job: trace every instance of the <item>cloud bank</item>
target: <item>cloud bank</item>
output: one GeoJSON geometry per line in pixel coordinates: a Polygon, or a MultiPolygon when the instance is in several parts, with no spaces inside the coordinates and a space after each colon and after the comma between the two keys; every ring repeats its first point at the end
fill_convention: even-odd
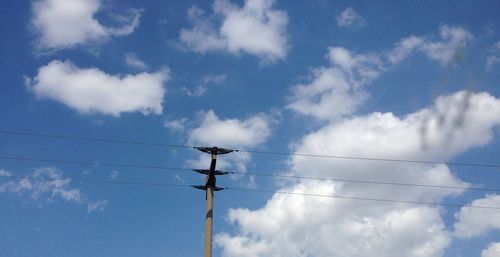
{"type": "MultiPolygon", "coordinates": [[[[384,203],[369,201],[360,201],[291,195],[274,194],[262,208],[252,210],[243,208],[231,209],[228,215],[229,220],[236,228],[236,232],[217,234],[215,242],[225,257],[288,256],[298,257],[313,256],[319,257],[334,256],[386,256],[439,257],[451,240],[451,233],[445,227],[440,208],[399,203],[384,203]]],[[[492,140],[495,130],[500,124],[500,100],[486,93],[460,92],[437,98],[433,106],[409,114],[404,117],[398,117],[391,113],[374,113],[327,124],[322,128],[305,136],[294,144],[294,151],[327,155],[380,157],[384,158],[448,160],[472,148],[483,146],[492,140]]],[[[293,156],[290,160],[289,175],[404,182],[464,187],[469,184],[456,177],[446,165],[388,163],[384,162],[367,162],[293,156]]],[[[373,185],[326,181],[293,180],[280,187],[280,191],[303,193],[400,200],[442,202],[448,197],[464,193],[462,189],[429,189],[373,185]]]]}

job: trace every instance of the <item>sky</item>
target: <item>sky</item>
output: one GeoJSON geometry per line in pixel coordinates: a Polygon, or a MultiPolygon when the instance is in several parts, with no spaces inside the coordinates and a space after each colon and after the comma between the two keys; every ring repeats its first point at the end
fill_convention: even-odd
{"type": "Polygon", "coordinates": [[[222,0],[196,1],[39,0],[23,1],[5,0],[0,3],[0,91],[0,255],[7,257],[47,256],[120,257],[200,256],[203,252],[205,193],[188,186],[204,184],[204,177],[188,169],[209,167],[210,157],[191,146],[216,146],[241,150],[218,157],[218,169],[234,173],[218,177],[218,186],[230,188],[214,194],[214,256],[229,257],[356,257],[360,256],[387,257],[500,257],[500,161],[500,2],[494,0],[476,1],[335,1],[222,0]],[[379,160],[417,160],[426,162],[397,162],[379,160]]]}

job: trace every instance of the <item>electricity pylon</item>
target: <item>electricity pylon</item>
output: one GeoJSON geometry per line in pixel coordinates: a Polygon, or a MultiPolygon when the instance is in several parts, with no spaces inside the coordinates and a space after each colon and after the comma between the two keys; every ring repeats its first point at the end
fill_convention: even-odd
{"type": "Polygon", "coordinates": [[[194,169],[195,172],[206,175],[206,181],[205,185],[201,186],[192,186],[195,188],[207,191],[206,192],[206,206],[205,229],[204,253],[204,257],[212,257],[212,240],[213,218],[213,195],[214,191],[220,191],[224,189],[216,186],[216,175],[222,175],[227,174],[227,172],[216,170],[216,165],[217,155],[226,154],[233,152],[235,150],[220,148],[213,146],[215,147],[195,147],[195,149],[207,153],[211,154],[211,160],[210,169],[194,169]]]}

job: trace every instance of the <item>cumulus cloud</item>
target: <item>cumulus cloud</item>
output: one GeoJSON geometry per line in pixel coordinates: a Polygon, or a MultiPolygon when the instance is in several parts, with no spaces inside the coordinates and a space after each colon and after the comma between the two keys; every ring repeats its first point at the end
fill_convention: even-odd
{"type": "MultiPolygon", "coordinates": [[[[487,232],[493,229],[500,229],[500,219],[498,219],[498,211],[494,210],[482,209],[476,209],[465,207],[463,207],[459,212],[455,214],[457,221],[454,225],[455,229],[455,235],[459,237],[466,238],[477,236],[487,232]]],[[[475,200],[471,202],[471,205],[484,206],[500,206],[500,195],[495,194],[493,195],[489,195],[484,198],[475,200]]]]}
{"type": "MultiPolygon", "coordinates": [[[[229,210],[228,219],[237,229],[234,234],[224,233],[217,235],[215,241],[224,256],[252,257],[265,256],[354,256],[389,256],[440,257],[451,239],[441,216],[441,208],[400,203],[386,203],[290,195],[276,193],[264,206],[255,210],[241,208],[229,210]]],[[[292,149],[296,152],[343,156],[359,156],[408,159],[435,159],[446,161],[472,148],[482,146],[491,141],[496,127],[500,124],[500,100],[486,93],[473,93],[462,91],[436,99],[434,105],[399,118],[391,113],[374,113],[327,124],[322,128],[305,136],[294,144],[292,149]],[[426,127],[426,132],[422,134],[422,127],[426,127]]],[[[293,175],[350,179],[377,180],[466,187],[468,183],[462,181],[445,165],[416,164],[339,160],[328,158],[309,158],[294,155],[289,161],[289,174],[293,175]]],[[[463,189],[428,189],[394,186],[386,186],[327,181],[292,180],[284,183],[279,190],[289,192],[400,200],[440,202],[451,196],[462,194],[463,189]]]]}
{"type": "Polygon", "coordinates": [[[330,65],[312,69],[311,78],[307,83],[295,85],[292,89],[292,93],[287,108],[304,115],[308,115],[320,120],[335,120],[353,114],[358,108],[369,96],[364,88],[385,72],[389,70],[416,51],[425,53],[430,59],[435,60],[442,64],[449,64],[455,60],[472,35],[461,27],[454,27],[442,26],[440,29],[441,41],[433,41],[423,37],[411,36],[398,41],[393,48],[383,53],[355,53],[342,47],[329,47],[327,57],[330,65]]]}
{"type": "Polygon", "coordinates": [[[329,47],[328,58],[330,62],[330,66],[313,69],[312,74],[312,81],[307,84],[300,84],[293,87],[293,95],[290,102],[287,107],[300,114],[309,115],[322,120],[335,119],[352,113],[365,101],[368,96],[363,87],[377,77],[384,69],[384,67],[380,57],[374,54],[359,54],[353,53],[344,48],[338,47],[329,47]]]}
{"type": "MultiPolygon", "coordinates": [[[[258,114],[243,120],[235,119],[221,119],[211,110],[199,113],[200,119],[199,125],[191,129],[188,133],[188,141],[191,145],[214,146],[225,147],[235,149],[243,148],[247,149],[259,146],[267,140],[271,133],[271,126],[272,120],[268,115],[262,114],[258,114]]],[[[239,152],[228,155],[222,159],[218,160],[218,166],[222,169],[235,169],[242,172],[246,171],[246,165],[251,159],[251,154],[243,152],[239,152]]],[[[210,161],[209,156],[205,154],[198,156],[198,159],[188,160],[189,165],[202,168],[206,166],[210,161]]]]}
{"type": "MultiPolygon", "coordinates": [[[[267,202],[265,207],[256,211],[251,211],[247,209],[235,209],[230,211],[229,220],[238,225],[240,232],[235,237],[225,233],[216,235],[215,239],[216,245],[222,248],[222,256],[244,257],[275,256],[291,256],[295,257],[312,256],[322,257],[331,256],[387,256],[391,257],[404,256],[420,256],[425,257],[440,256],[442,250],[449,242],[437,210],[426,207],[405,208],[401,207],[388,208],[381,205],[363,203],[353,204],[327,199],[313,198],[305,196],[275,195],[267,202]]],[[[297,193],[307,192],[322,193],[332,193],[333,186],[326,183],[315,183],[287,189],[297,193]]]]}
{"type": "Polygon", "coordinates": [[[433,106],[408,115],[402,119],[391,113],[374,113],[361,117],[356,117],[340,123],[324,127],[316,133],[304,137],[300,144],[303,152],[321,153],[325,151],[332,154],[337,154],[402,158],[416,158],[423,159],[444,160],[462,153],[471,147],[479,147],[484,145],[492,139],[494,134],[493,127],[500,123],[500,100],[487,93],[472,93],[468,91],[460,91],[451,95],[438,97],[433,106]],[[343,150],[336,145],[326,143],[320,144],[323,148],[318,148],[314,143],[339,141],[341,140],[345,145],[343,150]],[[366,144],[374,145],[385,150],[380,152],[370,152],[366,144]],[[366,135],[366,138],[359,139],[359,135],[366,135]],[[332,148],[321,149],[327,147],[332,148]]]}
{"type": "Polygon", "coordinates": [[[138,58],[138,56],[134,53],[128,53],[126,54],[125,55],[125,62],[127,66],[141,70],[143,70],[148,69],[148,65],[138,58]]]}
{"type": "Polygon", "coordinates": [[[427,42],[421,46],[421,50],[430,58],[437,61],[443,65],[451,64],[453,62],[462,59],[461,52],[466,45],[466,43],[473,37],[470,33],[464,29],[460,27],[456,27],[442,26],[440,29],[440,36],[443,41],[433,42],[427,42]]]}
{"type": "Polygon", "coordinates": [[[152,73],[145,72],[134,75],[113,75],[107,74],[96,68],[91,68],[83,69],[68,61],[61,61],[55,60],[40,68],[36,77],[27,80],[28,87],[34,92],[37,97],[49,99],[60,102],[84,114],[99,113],[107,115],[119,116],[121,113],[138,111],[144,114],[161,114],[163,110],[163,97],[165,93],[164,83],[169,79],[169,73],[167,69],[152,73]]]}
{"type": "Polygon", "coordinates": [[[182,29],[180,32],[180,39],[183,44],[189,49],[196,52],[201,53],[205,53],[209,51],[218,50],[223,50],[226,48],[226,44],[219,34],[211,20],[205,16],[205,12],[201,9],[196,6],[192,6],[188,11],[187,15],[188,19],[192,24],[192,29],[182,29]]]}
{"type": "Polygon", "coordinates": [[[118,23],[121,24],[117,27],[107,27],[102,25],[95,17],[97,13],[101,10],[102,5],[101,0],[74,0],[70,1],[62,0],[35,0],[32,5],[33,16],[31,20],[32,25],[38,35],[38,47],[42,49],[58,49],[76,47],[74,46],[95,42],[100,42],[114,36],[123,36],[132,33],[138,25],[141,14],[141,10],[135,9],[130,9],[127,16],[117,16],[118,23]]]}
{"type": "Polygon", "coordinates": [[[449,65],[461,59],[466,45],[473,37],[471,33],[461,27],[453,27],[444,25],[440,27],[439,32],[440,40],[432,40],[431,38],[422,36],[418,37],[416,36],[411,36],[403,39],[397,43],[395,48],[388,56],[389,60],[394,63],[402,60],[415,51],[418,51],[423,53],[429,58],[438,62],[442,65],[449,65]]]}
{"type": "Polygon", "coordinates": [[[481,257],[495,257],[500,256],[500,243],[492,243],[488,246],[489,247],[481,252],[481,257]]]}
{"type": "Polygon", "coordinates": [[[200,125],[189,131],[188,141],[192,144],[198,144],[211,146],[214,145],[232,148],[245,147],[254,147],[265,142],[269,136],[271,131],[269,121],[267,116],[263,114],[259,114],[251,117],[245,120],[231,119],[220,119],[213,110],[200,113],[201,120],[200,125]]]}
{"type": "Polygon", "coordinates": [[[412,36],[405,38],[396,43],[396,45],[392,51],[388,54],[388,58],[391,63],[397,63],[405,59],[413,52],[422,45],[425,41],[422,37],[412,36]]]}
{"type": "Polygon", "coordinates": [[[359,14],[355,12],[353,8],[349,7],[348,7],[341,13],[336,17],[337,23],[337,25],[343,27],[351,26],[355,25],[360,26],[366,25],[364,20],[359,14]]]}
{"type": "Polygon", "coordinates": [[[246,0],[242,7],[231,3],[225,0],[216,0],[213,5],[213,10],[214,14],[207,18],[204,11],[194,5],[188,12],[188,18],[192,24],[192,28],[188,29],[182,29],[180,32],[180,40],[186,48],[199,53],[205,53],[211,51],[226,51],[233,54],[246,53],[256,56],[266,63],[272,62],[286,57],[288,47],[286,31],[286,26],[288,22],[288,18],[286,12],[273,9],[274,0],[246,0]]]}

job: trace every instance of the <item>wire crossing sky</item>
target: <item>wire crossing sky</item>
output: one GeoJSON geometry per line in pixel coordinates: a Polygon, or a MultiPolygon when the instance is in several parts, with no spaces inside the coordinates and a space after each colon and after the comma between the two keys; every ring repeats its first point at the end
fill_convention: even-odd
{"type": "MultiPolygon", "coordinates": [[[[375,184],[384,185],[404,186],[413,187],[444,188],[442,189],[457,189],[472,190],[496,192],[500,192],[500,189],[475,187],[464,187],[441,185],[418,184],[398,182],[382,181],[372,181],[349,179],[341,179],[325,177],[310,177],[287,175],[283,175],[271,173],[265,173],[229,171],[224,171],[230,174],[234,174],[252,176],[275,177],[279,178],[296,179],[318,180],[331,181],[337,181],[355,183],[375,184]]],[[[156,166],[132,164],[120,163],[111,163],[96,161],[74,161],[64,160],[42,159],[22,157],[18,157],[0,156],[0,159],[5,160],[38,162],[55,163],[78,165],[103,166],[115,167],[138,168],[149,170],[185,171],[192,173],[193,169],[177,167],[170,167],[156,166]]]]}
{"type": "MultiPolygon", "coordinates": [[[[258,151],[240,149],[236,149],[233,151],[251,153],[275,155],[298,156],[309,157],[328,158],[341,159],[365,161],[374,161],[395,162],[412,163],[435,164],[440,164],[460,166],[485,167],[486,168],[500,168],[500,164],[469,163],[451,162],[446,162],[423,160],[388,159],[386,158],[364,157],[350,156],[344,156],[326,155],[306,153],[290,153],[280,152],[258,151]]],[[[195,146],[165,144],[155,143],[124,140],[108,139],[98,138],[82,137],[48,134],[44,134],[12,131],[0,130],[0,133],[6,134],[42,137],[65,139],[81,140],[88,141],[111,143],[126,144],[138,145],[157,146],[179,148],[195,148],[195,146]]]]}
{"type": "Polygon", "coordinates": [[[229,173],[217,177],[217,186],[227,189],[215,193],[213,215],[213,254],[222,257],[330,257],[334,256],[413,257],[500,256],[500,226],[497,209],[500,205],[500,86],[500,22],[498,1],[339,1],[223,0],[195,1],[35,0],[21,1],[8,0],[1,3],[0,118],[0,253],[10,257],[38,256],[113,257],[201,256],[204,246],[205,193],[189,186],[206,184],[204,176],[194,171],[209,169],[210,157],[194,148],[219,146],[236,152],[217,158],[217,170],[229,173]]]}
{"type": "MultiPolygon", "coordinates": [[[[260,190],[244,188],[234,188],[228,187],[222,189],[250,192],[255,192],[276,194],[283,194],[303,196],[324,197],[329,198],[333,198],[355,200],[374,201],[378,202],[401,203],[431,205],[454,207],[462,208],[460,207],[486,209],[500,210],[500,206],[482,206],[463,204],[438,203],[426,202],[421,202],[387,199],[383,199],[367,198],[332,195],[325,195],[280,191],[264,190],[260,190]]],[[[170,187],[192,187],[192,185],[178,184],[155,183],[145,182],[123,181],[104,180],[82,179],[71,179],[71,181],[76,182],[106,184],[128,185],[139,186],[147,186],[170,187]]],[[[0,177],[8,179],[18,179],[22,180],[24,179],[40,181],[61,181],[65,179],[49,178],[45,178],[22,176],[0,175],[0,177]]]]}

